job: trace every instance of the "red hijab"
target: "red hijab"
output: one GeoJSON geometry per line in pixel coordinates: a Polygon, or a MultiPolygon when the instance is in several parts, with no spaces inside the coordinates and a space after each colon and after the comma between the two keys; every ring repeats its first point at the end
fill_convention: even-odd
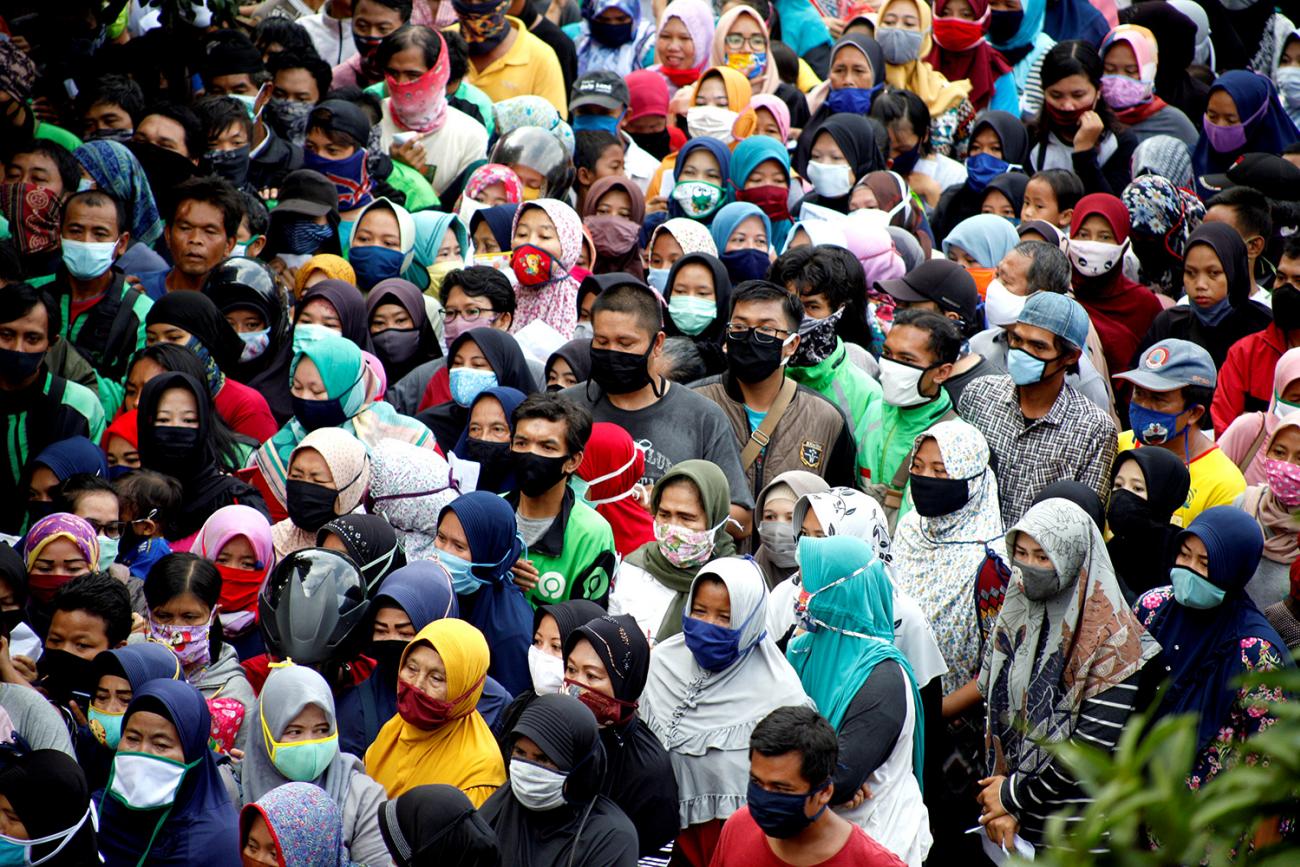
{"type": "Polygon", "coordinates": [[[624,558],[646,542],[654,541],[653,522],[650,514],[641,504],[636,492],[645,469],[644,453],[621,426],[606,422],[596,422],[593,426],[576,476],[590,484],[586,496],[587,500],[610,525],[613,531],[616,550],[624,558]]]}
{"type": "Polygon", "coordinates": [[[1012,66],[998,51],[989,44],[986,37],[989,17],[988,0],[968,0],[976,18],[976,22],[959,22],[955,19],[942,17],[947,0],[936,0],[933,11],[933,35],[934,47],[928,58],[929,63],[950,81],[969,80],[971,85],[970,99],[977,112],[988,107],[996,80],[1011,70],[1012,66]],[[976,36],[977,25],[981,34],[976,36]]]}
{"type": "MultiPolygon", "coordinates": [[[[1148,288],[1125,277],[1121,260],[1114,268],[1098,277],[1085,277],[1072,267],[1072,280],[1076,300],[1085,308],[1098,334],[1111,374],[1130,370],[1139,344],[1156,316],[1162,311],[1162,305],[1148,288]]],[[[1109,222],[1117,244],[1123,244],[1130,235],[1130,217],[1122,201],[1112,194],[1095,193],[1083,197],[1075,207],[1070,229],[1071,237],[1075,236],[1088,217],[1096,214],[1109,222]]]]}

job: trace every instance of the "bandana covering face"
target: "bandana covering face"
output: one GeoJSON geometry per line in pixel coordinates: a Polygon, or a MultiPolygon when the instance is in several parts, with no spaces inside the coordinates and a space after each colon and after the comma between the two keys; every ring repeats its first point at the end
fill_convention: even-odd
{"type": "Polygon", "coordinates": [[[479,3],[461,2],[453,0],[453,5],[461,23],[460,32],[468,44],[470,55],[479,55],[488,53],[505,39],[509,29],[505,14],[510,0],[491,1],[479,3]]]}
{"type": "Polygon", "coordinates": [[[21,253],[25,255],[43,253],[59,249],[61,210],[58,197],[49,189],[28,183],[2,183],[0,187],[0,211],[10,224],[10,231],[16,242],[21,253]]]}
{"type": "Polygon", "coordinates": [[[447,108],[446,91],[449,74],[449,54],[444,38],[438,32],[439,46],[438,58],[433,67],[415,81],[399,83],[386,74],[385,80],[395,118],[403,128],[427,134],[441,129],[445,121],[447,108]]]}

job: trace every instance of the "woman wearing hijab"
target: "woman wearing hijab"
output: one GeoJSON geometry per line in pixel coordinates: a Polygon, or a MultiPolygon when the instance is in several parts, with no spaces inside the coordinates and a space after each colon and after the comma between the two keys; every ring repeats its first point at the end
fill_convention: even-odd
{"type": "Polygon", "coordinates": [[[590,234],[596,249],[597,256],[590,271],[595,274],[626,272],[639,280],[643,278],[642,252],[639,246],[639,235],[645,215],[645,197],[639,186],[626,178],[618,175],[599,179],[588,189],[581,212],[584,226],[590,234]]]}
{"type": "Polygon", "coordinates": [[[998,264],[1020,241],[1015,229],[1007,219],[991,214],[979,214],[963,220],[948,233],[942,243],[942,249],[947,258],[969,269],[995,269],[998,264]]]}
{"type": "Polygon", "coordinates": [[[1147,590],[1164,585],[1175,553],[1172,539],[1181,529],[1170,523],[1173,514],[1182,507],[1190,487],[1190,476],[1186,466],[1178,456],[1164,449],[1144,448],[1124,451],[1117,456],[1112,473],[1112,490],[1106,512],[1107,525],[1111,534],[1107,549],[1122,591],[1130,603],[1147,590]]]}
{"type": "MultiPolygon", "coordinates": [[[[929,259],[934,243],[931,229],[926,218],[924,208],[917,206],[913,198],[913,193],[907,181],[895,171],[877,171],[869,174],[859,181],[855,188],[867,187],[871,194],[868,206],[885,212],[890,215],[888,228],[900,228],[913,237],[916,243],[921,248],[923,259],[929,259]]],[[[854,196],[858,195],[856,188],[854,196]]]]}
{"type": "Polygon", "coordinates": [[[413,561],[433,558],[435,549],[436,517],[443,506],[460,495],[459,483],[450,464],[439,453],[394,440],[386,440],[371,448],[371,479],[367,502],[371,513],[384,517],[393,528],[408,559],[413,561]]]}
{"type": "Polygon", "coordinates": [[[1217,441],[1224,452],[1242,471],[1248,486],[1264,484],[1268,481],[1265,443],[1271,439],[1282,419],[1300,407],[1300,348],[1284,352],[1275,366],[1272,385],[1272,397],[1266,411],[1244,412],[1233,418],[1217,441]]]}
{"type": "Polygon", "coordinates": [[[487,388],[503,387],[515,389],[525,395],[533,393],[537,388],[520,346],[511,334],[491,328],[478,328],[461,334],[448,347],[448,382],[452,399],[424,410],[415,417],[432,430],[438,442],[445,445],[456,443],[469,423],[471,416],[470,407],[487,388]]]}
{"type": "Polygon", "coordinates": [[[718,252],[708,228],[693,219],[670,218],[652,230],[647,248],[649,268],[646,282],[662,294],[666,288],[669,271],[678,259],[691,253],[705,253],[716,257],[718,252]]]}
{"type": "Polygon", "coordinates": [[[341,547],[360,568],[368,593],[372,593],[386,576],[407,564],[407,560],[393,527],[381,515],[359,514],[347,514],[328,522],[317,532],[316,545],[337,550],[341,547]]]}
{"type": "Polygon", "coordinates": [[[412,215],[415,231],[414,256],[412,264],[402,274],[421,290],[436,295],[447,272],[473,264],[472,257],[473,250],[467,228],[457,215],[424,209],[412,215]]]}
{"type": "Polygon", "coordinates": [[[291,324],[282,299],[282,288],[268,269],[245,259],[233,263],[233,267],[221,266],[207,280],[203,290],[245,343],[238,362],[226,370],[230,378],[254,390],[264,397],[277,423],[281,424],[293,415],[288,381],[292,357],[291,324]]]}
{"type": "Polygon", "coordinates": [[[379,810],[381,831],[396,867],[447,867],[447,853],[454,852],[457,856],[456,867],[497,867],[501,863],[496,835],[460,790],[448,785],[427,785],[415,787],[402,795],[381,805],[379,810]]]}
{"type": "Polygon", "coordinates": [[[328,278],[317,283],[305,291],[296,306],[295,327],[304,324],[316,325],[340,334],[364,351],[373,352],[374,348],[371,341],[366,296],[354,285],[328,278]]]}
{"type": "Polygon", "coordinates": [[[115,867],[146,864],[164,867],[186,867],[198,863],[220,867],[238,867],[241,863],[237,817],[218,770],[215,754],[208,747],[211,721],[207,703],[194,687],[180,681],[152,680],[135,694],[123,720],[122,736],[102,804],[99,846],[105,864],[115,867]]]}
{"type": "Polygon", "coordinates": [[[28,595],[27,618],[37,634],[43,638],[48,628],[52,611],[51,604],[58,589],[75,577],[91,572],[97,568],[99,553],[98,538],[92,526],[84,519],[65,512],[56,512],[34,523],[23,538],[22,556],[26,574],[21,586],[11,589],[28,595]]]}
{"type": "MultiPolygon", "coordinates": [[[[362,762],[353,755],[340,751],[340,735],[331,688],[321,675],[310,668],[289,663],[273,666],[257,700],[254,734],[239,769],[242,806],[261,801],[271,791],[292,782],[308,783],[325,792],[342,818],[342,842],[351,860],[364,864],[381,863],[386,856],[386,849],[379,830],[377,808],[386,798],[383,788],[366,774],[362,762]]],[[[320,826],[317,832],[330,830],[320,826]]]]}
{"type": "Polygon", "coordinates": [[[154,303],[146,318],[147,341],[151,345],[159,342],[172,343],[192,350],[203,364],[207,388],[217,411],[234,432],[259,443],[272,435],[275,421],[265,397],[252,388],[227,376],[238,364],[244,344],[216,306],[206,295],[193,292],[174,292],[154,303]]]}
{"type": "Polygon", "coordinates": [[[523,185],[516,173],[507,166],[495,163],[487,163],[480,166],[469,175],[456,210],[462,225],[468,227],[472,216],[479,211],[491,207],[504,204],[519,204],[523,199],[523,185]]]}
{"type": "Polygon", "coordinates": [[[512,244],[514,218],[521,205],[513,203],[487,207],[475,212],[469,220],[470,234],[477,257],[510,252],[512,244]]]}
{"type": "Polygon", "coordinates": [[[986,187],[981,202],[981,213],[1000,216],[1009,221],[1016,228],[1019,224],[1029,178],[1020,172],[1008,172],[990,181],[986,187]]]}
{"type": "Polygon", "coordinates": [[[130,243],[126,252],[115,263],[123,272],[136,274],[165,269],[168,265],[151,249],[163,236],[164,222],[159,213],[149,181],[136,157],[123,144],[114,141],[92,140],[76,148],[73,155],[80,167],[100,189],[110,193],[119,201],[126,205],[129,223],[130,243]]]}
{"type": "MultiPolygon", "coordinates": [[[[360,867],[367,862],[355,860],[356,840],[349,845],[346,825],[347,819],[337,802],[324,790],[308,783],[285,783],[244,804],[239,819],[241,849],[244,863],[268,863],[261,859],[268,857],[275,859],[272,863],[302,867],[360,867]]],[[[377,806],[374,815],[369,817],[381,849],[367,863],[381,863],[389,854],[379,833],[377,806]]],[[[383,804],[382,794],[375,804],[383,804]]]]}
{"type": "MultiPolygon", "coordinates": [[[[792,127],[801,128],[808,122],[809,114],[808,105],[802,93],[793,85],[781,81],[771,49],[771,38],[767,23],[751,6],[733,6],[721,14],[714,29],[708,66],[735,69],[745,75],[752,85],[753,93],[773,94],[785,102],[790,111],[792,127]]],[[[740,111],[745,106],[731,106],[734,111],[740,111]]]]}
{"type": "Polygon", "coordinates": [[[1170,681],[1156,713],[1157,718],[1187,713],[1197,714],[1197,756],[1186,785],[1197,790],[1243,759],[1245,740],[1274,724],[1276,717],[1269,704],[1286,700],[1285,692],[1264,686],[1239,686],[1241,676],[1293,666],[1285,644],[1244,590],[1256,569],[1265,543],[1258,525],[1247,513],[1233,506],[1218,506],[1205,511],[1175,538],[1176,554],[1170,577],[1172,585],[1151,589],[1138,600],[1134,610],[1162,651],[1154,670],[1170,681]]]}
{"type": "Polygon", "coordinates": [[[1211,88],[1202,126],[1202,134],[1192,154],[1193,166],[1197,180],[1196,192],[1205,200],[1215,193],[1200,181],[1205,175],[1223,173],[1246,151],[1280,154],[1286,146],[1300,139],[1300,132],[1285,111],[1269,78],[1241,69],[1232,69],[1217,78],[1211,88]]]}
{"type": "Polygon", "coordinates": [[[312,255],[293,275],[293,286],[295,301],[299,301],[305,292],[323,280],[331,279],[355,286],[357,278],[354,270],[349,262],[340,256],[330,253],[312,255]]]}
{"type": "Polygon", "coordinates": [[[583,459],[576,473],[574,485],[585,485],[585,499],[609,524],[614,534],[615,548],[620,557],[625,557],[642,545],[654,541],[653,519],[641,504],[642,489],[640,482],[645,470],[645,455],[624,428],[608,422],[595,422],[586,444],[583,459]]]}
{"type": "Polygon", "coordinates": [[[641,700],[640,716],[669,752],[678,786],[680,834],[674,848],[687,863],[701,867],[709,862],[724,820],[745,802],[749,771],[749,739],[755,725],[775,707],[810,704],[796,673],[766,633],[768,591],[761,571],[751,559],[724,555],[705,566],[683,595],[678,633],[658,643],[652,655],[647,686],[641,700]]]}
{"type": "Polygon", "coordinates": [[[366,771],[394,798],[416,786],[431,783],[448,783],[462,790],[478,807],[506,780],[501,755],[486,723],[474,708],[482,692],[489,662],[489,647],[482,634],[470,624],[454,619],[439,619],[425,626],[407,646],[399,662],[397,714],[385,724],[365,755],[366,771]]]}
{"type": "Polygon", "coordinates": [[[397,382],[417,366],[442,356],[442,351],[426,308],[424,297],[416,286],[406,280],[395,278],[381,281],[373,288],[366,301],[369,330],[375,353],[383,365],[389,382],[397,382]]]}
{"type": "MultiPolygon", "coordinates": [[[[685,218],[707,226],[720,208],[732,200],[727,181],[730,170],[731,153],[728,147],[713,137],[697,136],[687,141],[675,155],[670,155],[665,162],[673,161],[671,168],[673,185],[668,193],[667,213],[670,220],[685,218]]],[[[656,230],[647,249],[653,251],[656,230]]],[[[651,271],[658,267],[651,258],[651,271]]]]}
{"type": "Polygon", "coordinates": [[[784,143],[767,136],[755,136],[740,142],[731,157],[729,184],[736,201],[757,205],[769,219],[772,227],[771,247],[783,249],[790,226],[791,174],[789,154],[784,143]]]}
{"type": "Polygon", "coordinates": [[[1067,254],[1072,266],[1072,282],[1075,299],[1085,308],[1102,344],[1109,370],[1121,371],[1130,367],[1138,346],[1163,308],[1160,302],[1149,289],[1124,276],[1124,255],[1130,245],[1130,220],[1128,210],[1120,199],[1108,193],[1094,193],[1081,198],[1073,210],[1067,254]]]}
{"type": "Polygon", "coordinates": [[[48,446],[29,462],[27,472],[29,476],[28,487],[33,497],[29,497],[27,506],[28,526],[57,510],[58,503],[62,500],[60,490],[64,482],[74,475],[82,474],[105,478],[110,476],[104,453],[87,438],[78,436],[56,441],[48,446]]]}
{"type": "MultiPolygon", "coordinates": [[[[1180,141],[1170,136],[1154,136],[1140,143],[1134,152],[1132,160],[1132,176],[1134,180],[1146,175],[1153,175],[1169,180],[1176,188],[1189,191],[1193,183],[1193,173],[1191,161],[1191,149],[1180,141]]],[[[1155,0],[1142,5],[1159,5],[1162,0],[1155,0]]]]}
{"type": "Polygon", "coordinates": [[[732,135],[735,140],[741,141],[752,136],[768,136],[787,148],[791,140],[790,112],[785,103],[777,97],[769,94],[759,94],[752,97],[747,107],[740,112],[732,128],[732,135]]]}
{"type": "Polygon", "coordinates": [[[983,809],[981,821],[990,840],[1008,847],[1016,833],[1035,846],[1043,845],[1047,819],[1063,803],[1086,803],[1091,797],[1046,745],[1068,740],[1111,751],[1138,698],[1139,672],[1160,649],[1125,602],[1099,531],[1083,510],[1066,500],[1050,499],[1033,506],[1006,534],[1006,548],[1012,559],[1011,581],[980,673],[979,690],[987,701],[988,775],[978,799],[983,809]]]}
{"type": "MultiPolygon", "coordinates": [[[[1130,241],[1132,250],[1139,260],[1142,280],[1155,291],[1172,298],[1181,296],[1183,284],[1183,262],[1189,237],[1202,221],[1206,212],[1205,205],[1189,190],[1178,187],[1176,183],[1158,174],[1140,174],[1124,189],[1121,199],[1131,225],[1130,241]]],[[[1135,172],[1139,153],[1134,153],[1135,172]]]]}
{"type": "Polygon", "coordinates": [[[885,60],[879,44],[868,34],[855,32],[844,34],[832,47],[827,81],[809,93],[808,102],[814,112],[808,124],[809,128],[818,125],[832,114],[845,113],[865,116],[885,83],[885,60]]]}
{"type": "Polygon", "coordinates": [[[942,195],[931,220],[934,237],[941,241],[957,224],[981,212],[988,185],[995,179],[1014,169],[1020,169],[1027,165],[1029,149],[1029,137],[1024,125],[1016,115],[1000,111],[986,111],[977,118],[972,130],[965,163],[967,175],[964,183],[950,187],[942,195]]]}
{"type": "Polygon", "coordinates": [[[248,506],[230,505],[217,510],[204,522],[191,547],[192,552],[214,564],[222,578],[219,600],[219,617],[224,638],[233,645],[241,661],[265,652],[262,637],[256,627],[259,593],[276,560],[271,525],[263,514],[248,506]]]}
{"type": "Polygon", "coordinates": [[[1272,321],[1271,314],[1260,304],[1249,299],[1252,288],[1246,247],[1237,231],[1227,224],[1205,222],[1189,236],[1184,264],[1184,287],[1190,302],[1164,310],[1155,318],[1138,347],[1139,354],[1158,341],[1168,338],[1180,338],[1196,343],[1208,351],[1217,367],[1221,367],[1231,346],[1242,338],[1266,328],[1272,321]]]}
{"type": "Polygon", "coordinates": [[[311,431],[294,449],[291,455],[286,483],[286,506],[289,517],[275,524],[272,531],[276,556],[281,559],[298,550],[315,546],[318,532],[325,523],[352,512],[360,506],[370,486],[371,468],[366,446],[345,429],[328,427],[311,431]]]}
{"type": "Polygon", "coordinates": [[[589,378],[591,366],[590,349],[592,339],[588,337],[575,339],[564,344],[550,355],[543,369],[544,384],[547,391],[557,391],[585,381],[589,378]]]}
{"type": "Polygon", "coordinates": [[[578,262],[581,240],[581,220],[572,208],[557,199],[543,198],[526,203],[515,214],[511,230],[511,267],[518,282],[517,305],[510,331],[514,334],[535,320],[543,320],[567,339],[571,338],[577,321],[577,300],[578,281],[568,273],[578,262]]]}
{"type": "Polygon", "coordinates": [[[772,228],[770,219],[758,206],[745,202],[734,202],[725,206],[717,213],[709,229],[719,252],[719,258],[726,269],[733,286],[748,280],[762,279],[767,275],[773,261],[772,228]]]}
{"type": "Polygon", "coordinates": [[[602,792],[621,808],[637,829],[640,856],[653,855],[676,836],[678,829],[678,792],[670,760],[663,746],[637,715],[637,703],[645,686],[651,654],[647,640],[629,614],[616,617],[602,615],[573,630],[564,643],[565,683],[569,692],[577,697],[596,717],[609,766],[602,792]]]}
{"type": "Polygon", "coordinates": [[[650,512],[655,518],[655,541],[646,543],[625,558],[609,600],[610,614],[632,614],[646,634],[660,642],[679,633],[688,595],[701,568],[711,560],[734,555],[736,546],[726,530],[730,507],[729,490],[725,475],[715,464],[700,459],[676,463],[655,485],[650,495],[650,512]],[[690,525],[678,524],[685,514],[690,516],[690,525]]]}
{"type": "Polygon", "coordinates": [[[1268,478],[1266,483],[1251,486],[1231,503],[1255,519],[1262,531],[1265,540],[1262,558],[1254,575],[1247,584],[1246,592],[1261,611],[1287,598],[1290,585],[1289,569],[1300,553],[1300,499],[1297,495],[1300,470],[1300,412],[1288,412],[1261,448],[1268,478]]]}
{"type": "Polygon", "coordinates": [[[269,516],[265,501],[255,488],[220,470],[212,436],[213,408],[205,388],[184,373],[164,373],[148,381],[141,392],[139,402],[139,448],[142,467],[168,475],[180,482],[183,490],[182,506],[176,514],[167,516],[168,540],[173,550],[188,550],[194,535],[212,513],[224,506],[243,504],[269,516]]]}
{"type": "Polygon", "coordinates": [[[657,62],[651,69],[662,75],[667,81],[671,96],[680,88],[693,84],[708,66],[714,26],[713,7],[702,0],[674,0],[665,6],[658,18],[654,48],[654,55],[657,62]]]}
{"type": "Polygon", "coordinates": [[[1019,114],[1019,101],[1014,78],[1011,74],[1012,65],[987,40],[991,11],[988,0],[967,0],[968,16],[946,17],[947,0],[936,0],[932,34],[934,47],[927,59],[931,65],[949,81],[969,81],[971,88],[968,96],[975,110],[982,111],[989,108],[1019,114]]]}
{"type": "Polygon", "coordinates": [[[452,451],[459,458],[477,463],[479,476],[475,488],[503,495],[515,490],[516,485],[509,451],[514,431],[513,413],[525,399],[524,393],[515,388],[495,387],[482,390],[469,406],[469,418],[452,451]]]}
{"type": "Polygon", "coordinates": [[[855,183],[869,173],[887,169],[884,153],[888,146],[888,135],[879,123],[861,116],[845,112],[833,115],[818,125],[809,126],[801,137],[792,161],[794,169],[811,183],[814,191],[804,196],[797,209],[802,219],[811,216],[803,210],[810,204],[842,214],[848,212],[850,195],[855,183]]]}
{"type": "Polygon", "coordinates": [[[1100,44],[1110,28],[1104,14],[1085,0],[1054,0],[1048,3],[1045,13],[1043,29],[1046,34],[1057,41],[1070,38],[1076,38],[1094,45],[1100,44]]]}
{"type": "Polygon", "coordinates": [[[1043,56],[1056,42],[1042,30],[1047,0],[1015,0],[1020,9],[991,11],[988,37],[988,41],[1012,66],[1012,72],[1020,102],[1018,111],[1010,111],[1014,115],[1031,116],[1041,108],[1043,95],[1039,72],[1043,56]]]}
{"type": "Polygon", "coordinates": [[[791,640],[787,655],[809,697],[836,730],[841,747],[833,800],[841,813],[911,867],[920,867],[932,843],[927,812],[920,789],[924,750],[923,715],[916,679],[905,656],[894,644],[893,594],[888,571],[867,542],[846,535],[822,539],[804,538],[799,541],[798,557],[806,599],[806,621],[812,630],[791,640]],[[856,806],[847,806],[864,785],[872,792],[856,806]]]}
{"type": "Polygon", "coordinates": [[[722,348],[729,319],[732,282],[725,266],[715,255],[704,253],[689,253],[676,260],[669,270],[663,294],[667,300],[667,314],[664,320],[664,331],[669,336],[687,336],[694,342],[708,376],[726,371],[726,358],[722,348]]]}
{"type": "Polygon", "coordinates": [[[831,490],[824,479],[812,473],[799,470],[791,470],[780,474],[767,483],[756,497],[754,513],[758,520],[756,528],[761,543],[754,552],[754,559],[763,572],[769,588],[774,589],[798,570],[796,559],[796,540],[800,533],[800,527],[793,525],[793,515],[796,504],[803,496],[831,490]]]}
{"type": "MultiPolygon", "coordinates": [[[[359,210],[351,229],[350,237],[343,239],[350,245],[344,254],[358,276],[354,287],[367,294],[380,280],[403,276],[411,266],[414,259],[416,238],[415,225],[410,213],[403,207],[383,197],[378,197],[359,210]]],[[[345,222],[340,229],[349,228],[345,222]]]]}
{"type": "MultiPolygon", "coordinates": [[[[4,813],[4,846],[9,863],[41,864],[50,867],[73,867],[100,863],[96,842],[97,817],[92,805],[87,781],[75,760],[59,750],[37,749],[29,751],[13,751],[0,758],[0,807],[4,813]],[[25,832],[17,835],[15,823],[25,832]]],[[[5,735],[12,736],[12,725],[5,735]]]]}
{"type": "MultiPolygon", "coordinates": [[[[1198,26],[1194,20],[1174,3],[1160,2],[1142,2],[1124,10],[1121,20],[1158,34],[1161,61],[1155,69],[1155,93],[1169,105],[1178,109],[1196,127],[1196,120],[1204,115],[1210,86],[1190,74],[1189,67],[1206,61],[1196,59],[1198,40],[1198,26]]],[[[1197,11],[1204,17],[1204,10],[1196,7],[1197,11]]]]}
{"type": "Polygon", "coordinates": [[[1164,101],[1156,92],[1159,58],[1156,37],[1148,28],[1134,24],[1125,24],[1110,30],[1101,44],[1104,72],[1101,89],[1107,104],[1113,109],[1118,120],[1130,128],[1140,142],[1157,135],[1169,135],[1183,142],[1189,149],[1195,147],[1199,133],[1182,111],[1164,101]]]}
{"type": "Polygon", "coordinates": [[[580,76],[592,70],[611,71],[623,78],[640,67],[645,55],[655,41],[655,31],[651,21],[641,21],[641,4],[627,0],[585,0],[579,7],[582,20],[575,38],[580,76]]]}

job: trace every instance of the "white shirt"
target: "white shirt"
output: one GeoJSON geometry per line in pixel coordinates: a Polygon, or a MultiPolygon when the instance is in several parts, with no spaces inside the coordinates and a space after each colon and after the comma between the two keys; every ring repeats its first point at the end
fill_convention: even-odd
{"type": "MultiPolygon", "coordinates": [[[[431,185],[439,196],[473,162],[485,158],[488,138],[486,130],[483,125],[449,104],[443,126],[438,130],[422,135],[418,139],[425,152],[426,164],[437,168],[431,185]]],[[[386,154],[396,134],[403,131],[393,120],[391,112],[391,97],[382,101],[381,146],[386,154]]]]}
{"type": "Polygon", "coordinates": [[[620,566],[614,586],[609,597],[608,610],[610,615],[631,614],[641,629],[652,642],[658,633],[664,617],[677,593],[658,581],[646,570],[625,561],[620,566]]]}
{"type": "Polygon", "coordinates": [[[624,164],[624,173],[638,185],[644,194],[653,176],[660,166],[660,160],[655,158],[642,148],[625,132],[619,133],[625,147],[624,164]]]}
{"type": "Polygon", "coordinates": [[[967,177],[967,170],[963,164],[942,154],[935,154],[929,157],[923,157],[917,161],[914,171],[934,178],[940,189],[945,190],[952,186],[965,184],[967,177]]]}
{"type": "Polygon", "coordinates": [[[296,22],[306,30],[319,55],[331,68],[345,61],[358,52],[352,38],[352,21],[350,17],[341,19],[331,17],[327,14],[332,3],[326,2],[317,13],[300,17],[296,22]]]}

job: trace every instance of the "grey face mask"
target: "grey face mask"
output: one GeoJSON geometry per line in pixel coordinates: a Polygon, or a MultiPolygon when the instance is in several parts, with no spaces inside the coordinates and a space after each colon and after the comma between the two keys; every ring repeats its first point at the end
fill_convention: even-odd
{"type": "Polygon", "coordinates": [[[775,565],[783,569],[793,569],[796,565],[796,547],[792,522],[764,521],[759,524],[759,534],[764,548],[775,565]]]}
{"type": "Polygon", "coordinates": [[[1048,600],[1057,594],[1060,588],[1060,583],[1057,571],[1054,567],[1040,567],[1030,566],[1017,561],[1013,561],[1013,573],[1018,572],[1020,578],[1023,583],[1025,595],[1030,600],[1040,602],[1048,600]]]}

